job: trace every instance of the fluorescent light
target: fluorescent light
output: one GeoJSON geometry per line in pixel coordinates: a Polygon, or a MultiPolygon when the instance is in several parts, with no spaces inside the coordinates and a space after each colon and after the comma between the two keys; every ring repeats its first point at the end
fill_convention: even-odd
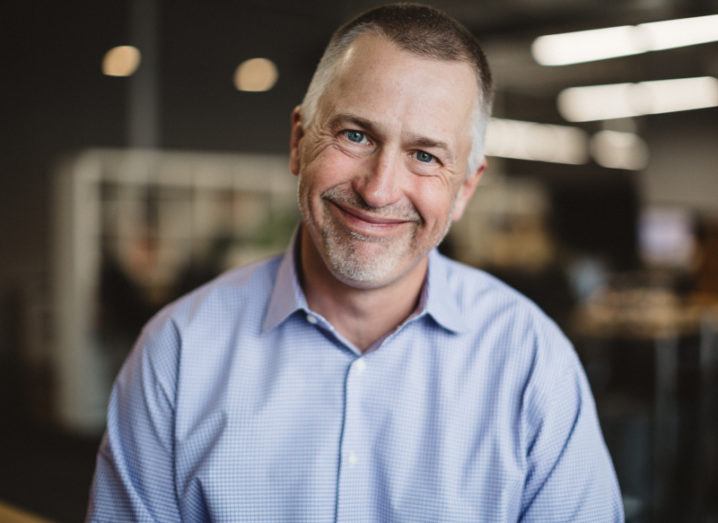
{"type": "Polygon", "coordinates": [[[559,112],[566,120],[575,122],[610,119],[634,116],[641,114],[634,106],[633,99],[633,89],[636,84],[626,83],[619,84],[601,85],[582,87],[575,87],[564,89],[558,96],[557,102],[559,112]]]}
{"type": "Polygon", "coordinates": [[[112,48],[104,55],[102,63],[102,71],[105,75],[117,77],[128,77],[135,73],[141,62],[141,54],[139,50],[132,46],[126,45],[112,48]]]}
{"type": "Polygon", "coordinates": [[[582,164],[588,161],[588,137],[584,131],[575,127],[545,124],[507,119],[492,118],[488,126],[486,144],[486,154],[490,156],[568,164],[582,164]]]}
{"type": "Polygon", "coordinates": [[[709,42],[718,41],[718,15],[705,16],[646,23],[636,26],[644,31],[649,41],[650,50],[654,51],[700,44],[709,42]]]}
{"type": "Polygon", "coordinates": [[[539,64],[552,66],[586,62],[641,53],[646,51],[646,45],[634,26],[620,26],[616,27],[542,36],[537,38],[532,45],[532,53],[535,59],[539,64]]]}
{"type": "Polygon", "coordinates": [[[649,101],[647,113],[662,113],[696,109],[718,106],[718,79],[711,77],[698,77],[694,78],[676,79],[643,82],[638,84],[644,89],[649,101]]]}
{"type": "Polygon", "coordinates": [[[559,112],[567,121],[576,122],[602,120],[697,109],[718,106],[718,79],[711,77],[677,79],[568,88],[560,93],[557,100],[559,112]]]}
{"type": "Polygon", "coordinates": [[[618,57],[718,41],[718,15],[705,16],[646,23],[635,26],[621,26],[541,36],[534,40],[531,53],[539,64],[549,66],[564,65],[618,57]]]}
{"type": "Polygon", "coordinates": [[[486,152],[487,156],[567,164],[584,164],[588,162],[589,151],[599,165],[610,168],[637,170],[644,168],[648,160],[648,149],[644,141],[634,133],[611,131],[600,131],[591,138],[590,143],[586,132],[576,127],[546,124],[508,119],[492,118],[487,129],[486,152]]]}
{"type": "Polygon", "coordinates": [[[254,92],[261,92],[270,90],[276,83],[278,76],[278,72],[274,63],[270,60],[263,58],[254,58],[245,61],[237,67],[234,77],[234,83],[236,88],[241,91],[254,92]]]}
{"type": "Polygon", "coordinates": [[[647,164],[649,155],[647,146],[644,140],[634,133],[605,130],[597,133],[591,138],[590,147],[592,156],[599,165],[609,168],[636,170],[642,170],[647,164]]]}

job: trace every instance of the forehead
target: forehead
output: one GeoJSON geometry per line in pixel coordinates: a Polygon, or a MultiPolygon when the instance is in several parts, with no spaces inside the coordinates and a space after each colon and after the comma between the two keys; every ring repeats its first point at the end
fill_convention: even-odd
{"type": "Polygon", "coordinates": [[[337,64],[332,80],[326,91],[321,103],[328,112],[349,112],[394,129],[417,133],[463,134],[469,130],[479,94],[474,69],[466,62],[438,60],[414,54],[399,47],[384,37],[369,34],[358,37],[347,50],[337,64]]]}

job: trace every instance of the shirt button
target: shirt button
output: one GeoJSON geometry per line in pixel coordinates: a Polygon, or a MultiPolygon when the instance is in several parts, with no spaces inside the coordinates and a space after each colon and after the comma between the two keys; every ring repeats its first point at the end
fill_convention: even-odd
{"type": "Polygon", "coordinates": [[[314,325],[318,323],[318,321],[316,317],[310,314],[307,314],[306,319],[310,324],[314,325]]]}
{"type": "Polygon", "coordinates": [[[355,364],[356,369],[358,374],[362,374],[366,368],[366,363],[364,359],[358,359],[355,364]]]}
{"type": "Polygon", "coordinates": [[[357,464],[359,460],[357,455],[354,451],[350,451],[348,455],[348,463],[352,466],[356,465],[357,464]]]}

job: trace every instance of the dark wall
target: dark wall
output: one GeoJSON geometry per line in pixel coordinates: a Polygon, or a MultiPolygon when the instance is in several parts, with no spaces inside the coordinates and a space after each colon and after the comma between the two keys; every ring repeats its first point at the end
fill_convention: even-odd
{"type": "MultiPolygon", "coordinates": [[[[75,2],[36,2],[14,1],[4,3],[0,38],[3,66],[2,127],[2,154],[0,158],[0,297],[32,280],[43,279],[48,283],[51,252],[50,234],[53,174],[61,157],[90,147],[123,147],[128,144],[130,79],[105,77],[100,70],[102,55],[113,46],[133,43],[128,2],[97,2],[83,0],[75,2]]],[[[307,10],[279,8],[260,2],[158,2],[158,141],[161,148],[196,150],[286,152],[290,111],[300,100],[331,29],[345,13],[326,11],[326,17],[311,16],[307,10]],[[240,93],[232,85],[233,71],[242,60],[258,56],[270,57],[281,70],[277,86],[269,93],[240,93]]]]}
{"type": "Polygon", "coordinates": [[[4,26],[0,32],[1,46],[6,53],[3,96],[3,153],[0,159],[0,222],[3,230],[0,236],[0,286],[16,285],[21,278],[37,277],[46,272],[49,244],[51,173],[57,159],[66,152],[90,146],[122,145],[125,133],[124,88],[98,72],[103,51],[123,40],[126,32],[125,19],[119,4],[102,4],[87,2],[67,3],[12,2],[3,7],[4,26]]]}

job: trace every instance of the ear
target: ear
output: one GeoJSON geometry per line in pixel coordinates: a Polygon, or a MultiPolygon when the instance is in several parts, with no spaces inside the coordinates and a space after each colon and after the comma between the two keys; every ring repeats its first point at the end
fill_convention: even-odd
{"type": "Polygon", "coordinates": [[[291,116],[290,152],[289,165],[290,171],[295,175],[299,175],[300,165],[300,155],[299,151],[300,143],[304,135],[304,129],[302,124],[301,111],[301,105],[297,105],[293,110],[291,116]]]}
{"type": "Polygon", "coordinates": [[[480,180],[487,166],[487,162],[485,158],[475,171],[467,176],[459,188],[458,192],[452,213],[452,220],[457,221],[462,217],[468,203],[473,195],[480,180]]]}

